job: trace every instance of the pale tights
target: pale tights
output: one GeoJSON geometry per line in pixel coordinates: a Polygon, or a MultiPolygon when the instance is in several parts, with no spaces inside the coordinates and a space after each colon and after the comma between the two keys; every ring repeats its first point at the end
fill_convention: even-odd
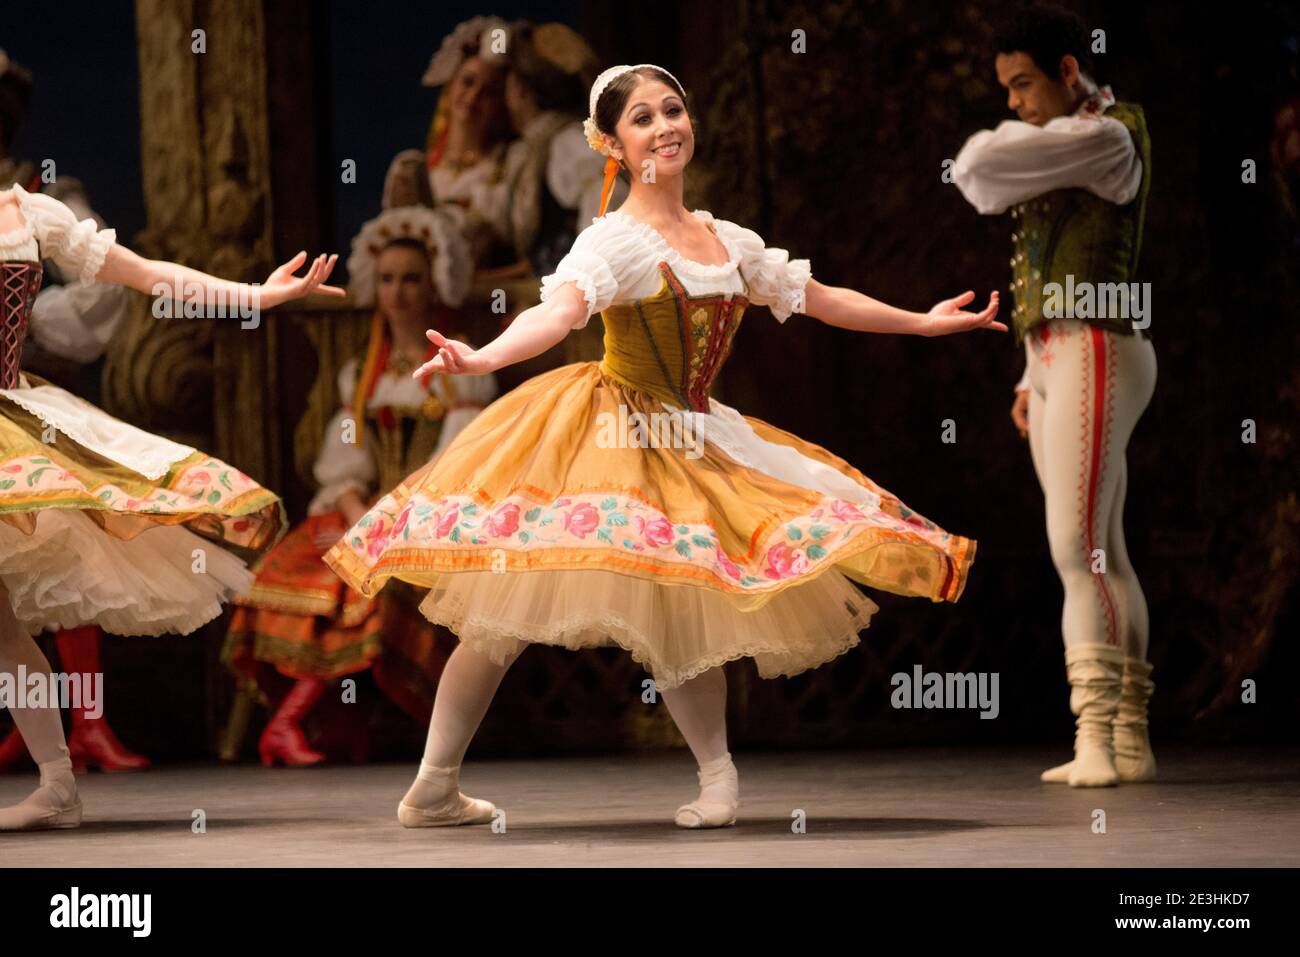
{"type": "MultiPolygon", "coordinates": [[[[428,808],[451,802],[456,796],[448,792],[457,779],[449,772],[461,766],[471,740],[488,709],[504,675],[526,646],[521,644],[499,664],[461,642],[451,654],[440,678],[420,773],[403,800],[410,806],[428,808]]],[[[661,692],[669,711],[703,771],[729,764],[731,759],[727,748],[725,715],[726,679],[720,666],[674,688],[661,692]]],[[[737,802],[738,789],[733,778],[710,782],[701,790],[700,801],[737,802]]]]}
{"type": "MultiPolygon", "coordinates": [[[[69,806],[76,798],[76,784],[58,707],[10,707],[10,714],[40,772],[40,785],[19,807],[59,808],[69,806]]],[[[7,590],[0,583],[0,674],[13,675],[16,683],[20,667],[25,666],[27,674],[50,674],[49,663],[33,639],[19,623],[13,613],[7,590]]]]}

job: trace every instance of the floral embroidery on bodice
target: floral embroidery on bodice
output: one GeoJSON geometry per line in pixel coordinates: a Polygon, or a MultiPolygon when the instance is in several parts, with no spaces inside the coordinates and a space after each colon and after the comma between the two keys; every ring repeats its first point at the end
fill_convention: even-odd
{"type": "Polygon", "coordinates": [[[662,284],[657,294],[608,306],[603,312],[605,353],[600,364],[601,371],[627,386],[673,404],[699,412],[709,412],[709,392],[731,350],[738,327],[749,302],[746,294],[719,293],[689,294],[667,261],[660,261],[662,284]]]}

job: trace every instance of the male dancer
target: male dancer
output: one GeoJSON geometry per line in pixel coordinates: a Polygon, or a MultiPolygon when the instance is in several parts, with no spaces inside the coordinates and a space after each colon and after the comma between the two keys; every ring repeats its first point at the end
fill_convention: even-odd
{"type": "Polygon", "coordinates": [[[1132,296],[1150,174],[1150,144],[1142,110],[1137,104],[1116,102],[1108,86],[1099,88],[1089,77],[1088,37],[1081,21],[1069,11],[1042,6],[1022,9],[995,34],[996,78],[1008,91],[1008,105],[1020,118],[970,136],[954,163],[954,180],[962,193],[983,215],[1013,210],[1013,323],[1018,346],[1023,341],[1028,364],[1010,414],[1029,447],[1044,495],[1050,553],[1065,590],[1062,626],[1072,711],[1077,717],[1074,761],[1042,772],[1041,780],[1085,787],[1153,779],[1156,771],[1147,731],[1147,705],[1151,692],[1147,604],[1126,552],[1122,523],[1127,478],[1125,452],[1130,434],[1153,394],[1157,368],[1141,297],[1132,296]]]}

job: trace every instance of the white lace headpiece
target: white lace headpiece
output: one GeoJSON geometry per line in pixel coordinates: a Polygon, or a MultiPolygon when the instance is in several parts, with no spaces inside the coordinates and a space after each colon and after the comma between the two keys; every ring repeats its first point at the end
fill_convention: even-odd
{"type": "Polygon", "coordinates": [[[413,239],[423,244],[428,252],[432,280],[442,303],[452,307],[459,307],[467,295],[472,278],[473,266],[470,252],[461,232],[458,220],[446,211],[415,205],[389,209],[365,223],[352,242],[352,251],[347,263],[350,291],[358,305],[365,307],[376,303],[376,262],[381,251],[396,239],[413,239]]]}
{"type": "Polygon", "coordinates": [[[464,48],[477,44],[478,56],[495,65],[505,65],[505,55],[496,49],[494,42],[498,37],[496,31],[501,30],[500,39],[508,39],[510,27],[506,22],[495,16],[475,16],[461,23],[445,36],[438,51],[433,56],[422,79],[422,84],[426,86],[441,86],[450,81],[465,58],[464,48]]]}
{"type": "Polygon", "coordinates": [[[583,125],[589,147],[603,155],[609,155],[601,134],[597,128],[594,117],[595,109],[601,95],[607,86],[621,75],[642,67],[650,67],[662,72],[674,80],[678,87],[682,87],[681,83],[666,69],[655,64],[644,63],[632,65],[618,65],[604,70],[594,81],[589,97],[589,115],[583,125]]]}

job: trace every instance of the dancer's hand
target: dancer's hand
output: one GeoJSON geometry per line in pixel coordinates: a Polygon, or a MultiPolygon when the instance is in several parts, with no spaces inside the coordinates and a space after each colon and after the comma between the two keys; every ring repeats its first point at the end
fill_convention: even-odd
{"type": "Polygon", "coordinates": [[[1009,330],[1005,324],[995,321],[999,306],[999,295],[996,290],[991,293],[988,306],[978,313],[971,313],[960,308],[974,301],[975,295],[973,291],[968,291],[957,297],[941,301],[928,311],[928,324],[922,334],[928,336],[938,336],[984,328],[993,329],[1005,332],[1009,330]]]}
{"type": "Polygon", "coordinates": [[[276,269],[259,288],[260,306],[269,308],[288,301],[304,297],[313,292],[336,297],[346,296],[346,289],[322,284],[329,276],[338,258],[337,254],[326,255],[322,254],[314,260],[306,277],[297,277],[293,275],[306,261],[306,252],[303,251],[276,269]]]}
{"type": "Polygon", "coordinates": [[[433,329],[428,329],[425,336],[439,348],[438,355],[414,371],[411,378],[418,378],[432,372],[446,372],[450,374],[483,374],[493,371],[490,362],[481,356],[477,350],[460,341],[448,339],[433,329]]]}
{"type": "Polygon", "coordinates": [[[1029,429],[1028,416],[1029,393],[1027,389],[1016,390],[1016,397],[1011,408],[1011,417],[1022,438],[1027,438],[1029,429]]]}

